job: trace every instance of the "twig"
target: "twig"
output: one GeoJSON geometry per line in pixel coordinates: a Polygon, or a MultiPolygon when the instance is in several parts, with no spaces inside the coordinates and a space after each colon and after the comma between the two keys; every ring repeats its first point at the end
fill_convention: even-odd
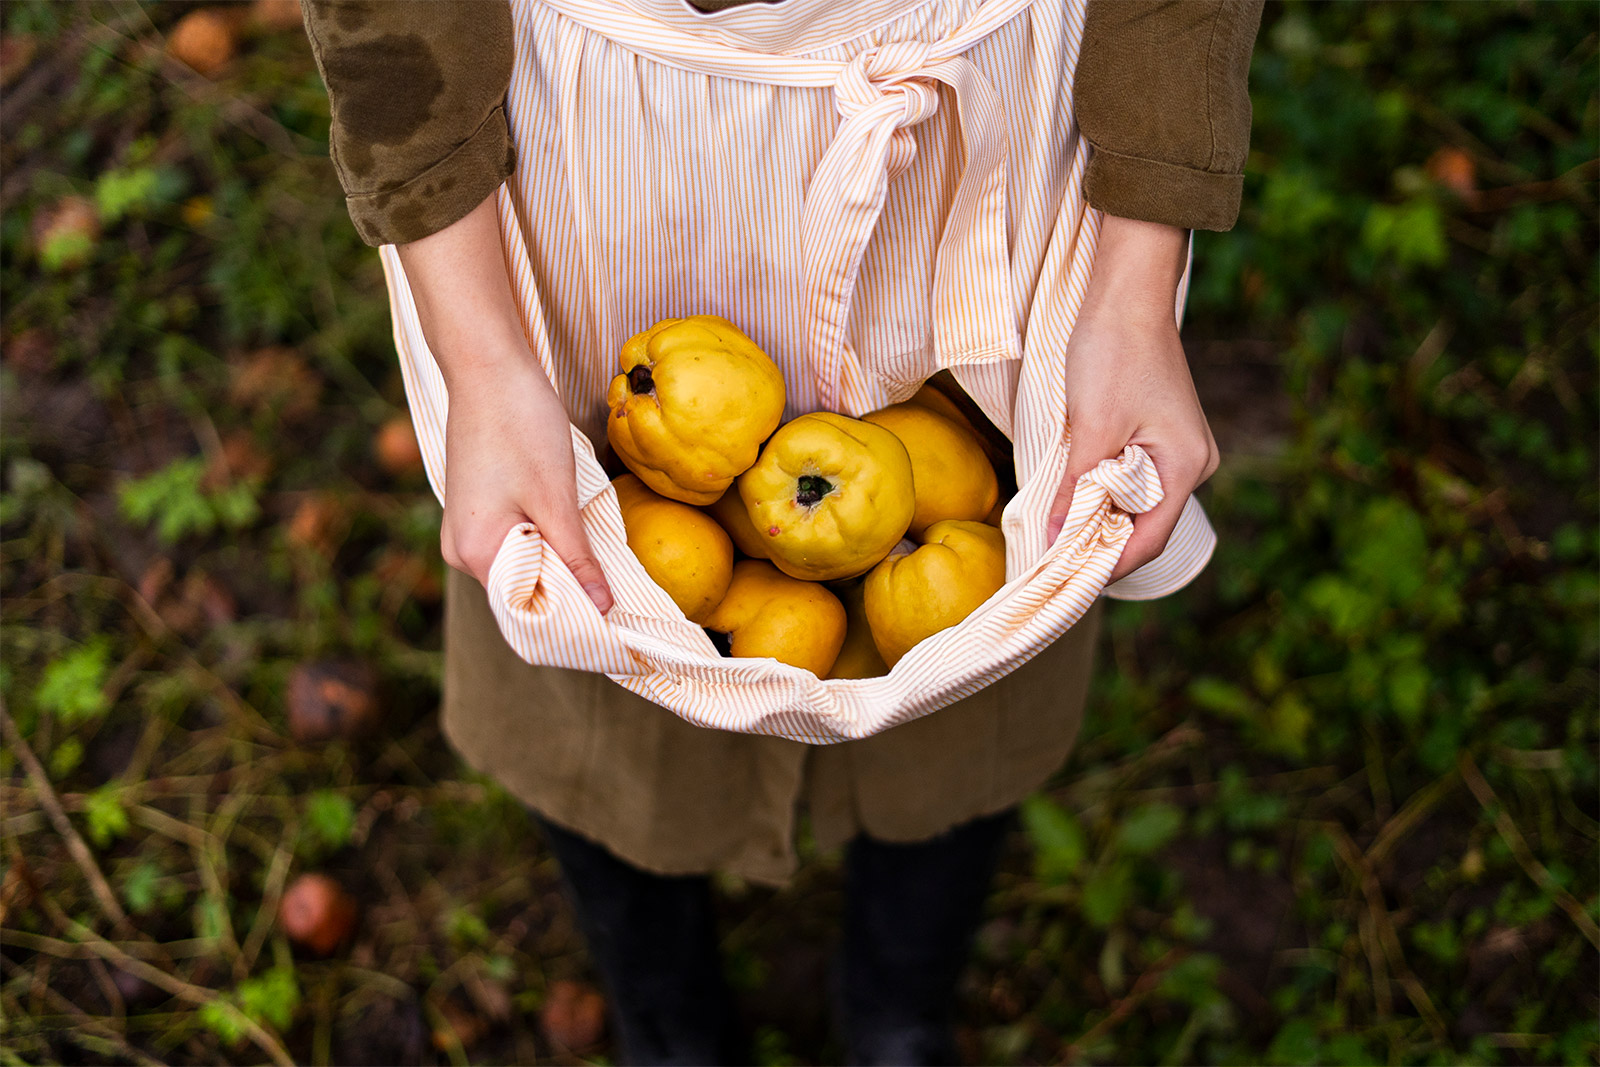
{"type": "Polygon", "coordinates": [[[1066,1046],[1061,1057],[1062,1062],[1076,1062],[1083,1057],[1084,1047],[1099,1040],[1123,1021],[1146,999],[1153,993],[1166,973],[1190,954],[1188,949],[1174,946],[1138,978],[1128,993],[1113,1004],[1108,1015],[1066,1046]]]}
{"type": "Polygon", "coordinates": [[[1600,950],[1600,928],[1571,893],[1557,883],[1546,868],[1533,854],[1524,837],[1493,789],[1483,776],[1472,756],[1465,749],[1459,754],[1458,765],[1462,778],[1485,811],[1493,815],[1496,829],[1518,862],[1533,881],[1552,896],[1556,904],[1566,913],[1590,943],[1600,950]]]}
{"type": "Polygon", "coordinates": [[[82,838],[71,824],[43,767],[5,707],[4,697],[0,695],[0,730],[21,763],[36,792],[38,799],[74,861],[84,875],[102,911],[121,932],[132,932],[133,928],[126,914],[82,838]]]}
{"type": "MultiPolygon", "coordinates": [[[[121,1035],[95,1017],[91,1016],[54,989],[46,985],[43,991],[45,997],[59,1011],[73,1017],[76,1026],[111,1044],[131,1062],[135,1062],[144,1067],[165,1067],[164,1062],[153,1057],[132,1045],[121,1035]]],[[[16,973],[23,973],[17,965],[5,960],[0,960],[0,964],[16,973]]]]}
{"type": "MultiPolygon", "coordinates": [[[[77,957],[76,946],[87,950],[100,959],[113,963],[122,970],[192,1004],[201,1005],[220,1003],[235,1015],[242,1032],[280,1067],[295,1067],[295,1063],[276,1038],[217,992],[193,984],[134,957],[87,927],[62,914],[63,925],[78,941],[74,942],[57,941],[37,935],[27,935],[27,939],[37,946],[52,945],[51,955],[69,958],[77,957]]],[[[17,940],[22,931],[0,930],[0,939],[7,941],[17,940]]]]}
{"type": "Polygon", "coordinates": [[[1366,851],[1366,860],[1374,869],[1383,867],[1393,849],[1422,822],[1426,819],[1456,785],[1456,774],[1450,772],[1411,796],[1396,814],[1385,823],[1374,842],[1366,851]]]}
{"type": "Polygon", "coordinates": [[[1357,915],[1358,940],[1367,959],[1367,963],[1372,980],[1372,993],[1379,1018],[1391,1016],[1394,1009],[1393,995],[1386,962],[1375,926],[1372,901],[1368,899],[1368,909],[1357,915]]]}
{"type": "MultiPolygon", "coordinates": [[[[7,927],[0,927],[0,944],[9,945],[66,959],[88,959],[96,957],[94,950],[89,946],[7,927]]],[[[143,942],[107,942],[120,950],[136,958],[169,959],[209,957],[215,955],[215,944],[212,939],[194,938],[164,943],[159,946],[143,942]]],[[[67,929],[65,921],[58,921],[57,925],[67,929]]]]}
{"type": "Polygon", "coordinates": [[[252,969],[273,925],[292,860],[292,845],[298,833],[298,823],[291,821],[286,824],[283,836],[270,864],[264,883],[261,903],[241,950],[241,961],[245,974],[252,969]]]}
{"type": "MultiPolygon", "coordinates": [[[[227,905],[228,896],[223,877],[218,873],[217,862],[225,857],[225,848],[209,829],[205,841],[190,843],[190,852],[205,895],[212,903],[220,927],[217,938],[220,945],[233,959],[236,973],[241,959],[240,950],[227,905]]],[[[194,822],[200,821],[204,807],[202,798],[190,797],[190,819],[194,822]]]]}
{"type": "MultiPolygon", "coordinates": [[[[1383,897],[1380,883],[1366,857],[1339,825],[1329,823],[1328,830],[1335,840],[1339,854],[1358,882],[1367,903],[1366,915],[1371,923],[1371,935],[1381,947],[1398,982],[1439,1043],[1446,1049],[1452,1048],[1447,1027],[1423,986],[1409,967],[1383,897]]],[[[1376,979],[1378,961],[1373,961],[1376,979]]],[[[1369,946],[1369,955],[1374,954],[1369,946]]]]}
{"type": "Polygon", "coordinates": [[[59,573],[41,585],[39,589],[54,585],[101,587],[122,603],[150,639],[155,642],[169,641],[175,646],[175,656],[212,690],[225,707],[259,740],[265,743],[281,746],[284,740],[260,712],[244,700],[231,686],[203,664],[190,650],[180,635],[176,633],[132,585],[115,576],[70,572],[59,573]]]}

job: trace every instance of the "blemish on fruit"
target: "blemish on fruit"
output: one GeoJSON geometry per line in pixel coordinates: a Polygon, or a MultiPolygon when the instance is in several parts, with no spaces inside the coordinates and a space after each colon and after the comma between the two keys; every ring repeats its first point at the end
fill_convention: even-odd
{"type": "Polygon", "coordinates": [[[780,528],[777,526],[770,526],[767,532],[770,536],[777,536],[780,532],[780,528]]]}

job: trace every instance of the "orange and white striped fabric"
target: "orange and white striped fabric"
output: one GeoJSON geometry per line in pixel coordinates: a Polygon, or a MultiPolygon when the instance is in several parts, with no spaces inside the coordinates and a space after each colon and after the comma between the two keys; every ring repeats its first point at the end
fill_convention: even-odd
{"type": "MultiPolygon", "coordinates": [[[[1092,270],[1099,215],[1086,205],[1081,185],[1089,148],[1073,124],[1070,102],[1085,0],[787,0],[702,14],[678,0],[513,0],[517,55],[507,108],[519,166],[498,196],[506,263],[531,346],[570,412],[582,516],[616,601],[603,618],[530,523],[510,531],[489,574],[489,599],[509,644],[528,662],[600,672],[698,725],[822,744],[870,735],[968,696],[1024,663],[1074,624],[1102,592],[1129,600],[1159,597],[1184,585],[1205,565],[1216,539],[1193,498],[1161,558],[1106,589],[1136,514],[1160,501],[1161,485],[1149,457],[1135,446],[1084,476],[1061,536],[1045,543],[1049,507],[1066,470],[1068,443],[1061,360],[1092,270]],[[827,680],[771,660],[725,659],[647,575],[627,546],[618,507],[594,448],[604,440],[605,394],[623,341],[662,318],[711,313],[739,324],[785,371],[789,417],[819,409],[859,415],[905,398],[945,367],[1014,444],[1019,492],[1004,511],[1008,583],[964,622],[921,643],[881,679],[827,680]]],[[[397,346],[430,480],[443,500],[447,391],[424,337],[399,256],[384,248],[397,346]]]]}

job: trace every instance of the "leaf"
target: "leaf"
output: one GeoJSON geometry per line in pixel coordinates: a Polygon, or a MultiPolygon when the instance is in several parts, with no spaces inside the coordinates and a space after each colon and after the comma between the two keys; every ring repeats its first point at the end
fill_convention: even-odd
{"type": "Polygon", "coordinates": [[[124,484],[119,491],[119,502],[124,515],[136,523],[156,523],[158,536],[165,542],[172,543],[191,533],[207,533],[216,525],[216,519],[203,494],[201,487],[205,471],[205,461],[198,456],[175,461],[162,469],[124,484]]]}
{"type": "Polygon", "coordinates": [[[1307,751],[1306,739],[1314,716],[1312,710],[1304,700],[1293,692],[1283,694],[1271,707],[1266,717],[1264,742],[1266,747],[1275,752],[1297,758],[1303,758],[1307,751]]]}
{"type": "Polygon", "coordinates": [[[1215,954],[1204,952],[1196,952],[1178,961],[1162,977],[1158,988],[1159,994],[1163,997],[1188,1003],[1197,1007],[1209,1004],[1221,995],[1215,987],[1224,969],[1221,959],[1215,954]]]}
{"type": "Polygon", "coordinates": [[[1422,266],[1439,268],[1446,262],[1448,251],[1442,214],[1437,204],[1432,199],[1418,198],[1397,206],[1375,204],[1370,207],[1362,229],[1362,244],[1379,258],[1388,258],[1403,267],[1422,266]]]}
{"type": "Polygon", "coordinates": [[[1429,560],[1427,540],[1422,517],[1405,502],[1393,498],[1374,501],[1368,505],[1350,529],[1344,554],[1345,566],[1358,583],[1396,605],[1407,605],[1425,585],[1429,560]]]}
{"type": "Polygon", "coordinates": [[[223,904],[213,897],[205,897],[197,902],[193,910],[193,925],[196,938],[206,940],[216,940],[221,938],[227,926],[227,917],[223,904]]]}
{"type": "Polygon", "coordinates": [[[215,1034],[226,1045],[234,1045],[242,1040],[246,1032],[244,1016],[237,1007],[225,998],[220,998],[203,1004],[198,1012],[200,1022],[215,1034]]]}
{"type": "Polygon", "coordinates": [[[108,671],[109,645],[104,639],[95,639],[83,645],[50,664],[46,669],[34,697],[40,710],[55,714],[63,724],[70,726],[101,717],[110,707],[102,688],[108,671]]]}
{"type": "Polygon", "coordinates": [[[323,790],[309,795],[306,805],[307,832],[319,846],[331,850],[341,848],[350,842],[356,822],[356,813],[352,802],[342,794],[329,790],[323,790]]]}
{"type": "Polygon", "coordinates": [[[1192,680],[1187,690],[1188,699],[1202,709],[1233,719],[1249,718],[1258,708],[1257,700],[1247,691],[1236,684],[1212,677],[1204,676],[1192,680]]]}
{"type": "Polygon", "coordinates": [[[242,1011],[255,1022],[268,1024],[281,1031],[288,1028],[301,1001],[301,995],[293,969],[286,967],[275,967],[258,977],[247,979],[238,985],[235,995],[242,1011]]]}
{"type": "Polygon", "coordinates": [[[128,816],[120,800],[120,785],[109,784],[84,795],[84,809],[89,837],[99,848],[108,845],[114,838],[122,836],[129,828],[128,816]]]}
{"type": "Polygon", "coordinates": [[[481,945],[488,941],[490,934],[488,926],[478,914],[466,907],[456,905],[447,912],[444,923],[446,932],[451,941],[461,945],[481,945]]]}
{"type": "Polygon", "coordinates": [[[1280,1030],[1273,1040],[1267,1052],[1266,1062],[1270,1064],[1295,1065],[1313,1064],[1318,1062],[1320,1046],[1316,1025],[1312,1020],[1304,1018],[1291,1018],[1280,1030]]]}
{"type": "Polygon", "coordinates": [[[49,766],[51,778],[57,780],[63,779],[79,766],[84,755],[84,746],[78,738],[69,736],[60,742],[51,753],[49,766]]]}
{"type": "Polygon", "coordinates": [[[131,912],[137,914],[146,912],[155,906],[157,899],[157,891],[161,877],[160,869],[154,864],[147,861],[139,864],[125,877],[121,880],[121,889],[124,901],[131,912]]]}
{"type": "Polygon", "coordinates": [[[1382,612],[1381,604],[1371,593],[1333,574],[1324,574],[1312,579],[1304,588],[1303,595],[1309,607],[1322,618],[1336,635],[1348,638],[1366,634],[1382,612]]]}
{"type": "Polygon", "coordinates": [[[95,202],[101,219],[108,224],[114,223],[127,214],[142,210],[154,202],[161,183],[160,177],[154,168],[140,167],[127,170],[112,170],[101,175],[97,181],[95,191],[95,202]]]}
{"type": "Polygon", "coordinates": [[[1067,883],[1077,875],[1088,850],[1086,835],[1074,815],[1044,795],[1035,793],[1021,803],[1021,818],[1035,851],[1035,878],[1047,885],[1059,885],[1067,883]]]}
{"type": "Polygon", "coordinates": [[[1414,660],[1400,663],[1389,670],[1387,686],[1390,705],[1400,720],[1408,726],[1415,726],[1421,718],[1432,681],[1431,674],[1424,663],[1414,660]]]}
{"type": "Polygon", "coordinates": [[[119,504],[124,515],[134,522],[145,524],[154,523],[162,542],[174,543],[192,534],[208,534],[219,525],[232,529],[242,528],[254,522],[260,513],[255,486],[248,482],[241,482],[214,492],[205,491],[206,461],[203,457],[191,457],[175,461],[162,469],[124,484],[119,491],[119,504]]]}
{"type": "Polygon", "coordinates": [[[1124,818],[1117,832],[1117,846],[1122,852],[1132,855],[1147,855],[1157,851],[1168,843],[1181,829],[1184,817],[1182,811],[1173,805],[1162,803],[1152,803],[1135,809],[1124,818]]]}
{"type": "Polygon", "coordinates": [[[1082,906],[1085,918],[1095,927],[1104,928],[1116,921],[1127,907],[1132,891],[1132,869],[1127,863],[1116,861],[1098,870],[1084,884],[1082,896],[1082,906]]]}

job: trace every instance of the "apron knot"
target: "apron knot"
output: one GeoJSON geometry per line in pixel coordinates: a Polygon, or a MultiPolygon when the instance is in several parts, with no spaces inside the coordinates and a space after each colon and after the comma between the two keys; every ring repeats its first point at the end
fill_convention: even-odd
{"type": "Polygon", "coordinates": [[[845,64],[835,84],[834,100],[837,111],[845,121],[861,116],[867,121],[875,120],[893,127],[885,166],[891,179],[908,169],[915,156],[915,143],[908,130],[933,116],[940,106],[937,87],[924,71],[928,58],[928,45],[918,41],[896,41],[864,51],[845,64]]]}

